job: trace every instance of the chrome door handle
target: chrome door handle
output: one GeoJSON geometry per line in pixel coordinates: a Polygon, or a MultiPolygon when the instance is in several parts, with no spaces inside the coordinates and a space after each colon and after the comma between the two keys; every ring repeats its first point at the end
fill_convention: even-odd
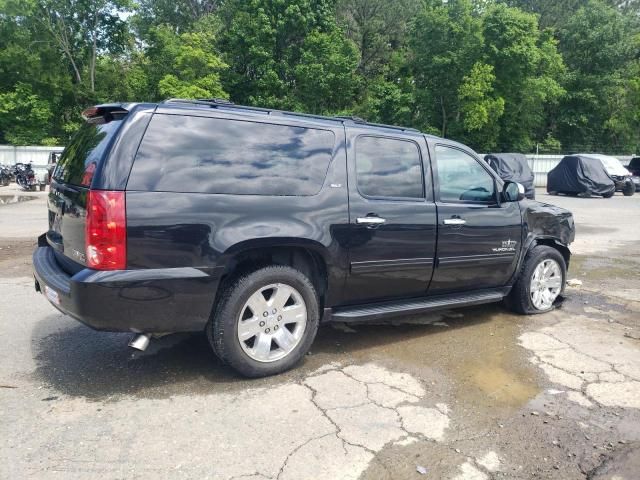
{"type": "Polygon", "coordinates": [[[445,225],[462,225],[466,224],[466,220],[458,218],[453,218],[449,219],[445,219],[444,222],[445,225]]]}
{"type": "Polygon", "coordinates": [[[374,217],[372,216],[370,217],[359,217],[356,219],[356,223],[359,224],[378,225],[386,223],[386,219],[378,217],[374,217]]]}

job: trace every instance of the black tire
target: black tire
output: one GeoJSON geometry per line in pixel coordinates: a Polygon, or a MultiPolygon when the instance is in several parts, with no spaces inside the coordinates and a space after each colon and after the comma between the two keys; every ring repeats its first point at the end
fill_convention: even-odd
{"type": "Polygon", "coordinates": [[[552,259],[556,261],[560,267],[562,275],[561,289],[558,298],[563,294],[567,273],[565,260],[561,253],[557,250],[551,247],[543,245],[538,245],[529,250],[525,257],[517,279],[510,293],[504,300],[505,305],[511,310],[517,313],[526,315],[544,313],[554,309],[553,305],[549,308],[542,310],[537,309],[533,304],[531,299],[530,290],[531,278],[536,267],[543,261],[547,259],[552,259]]]}
{"type": "Polygon", "coordinates": [[[633,196],[636,191],[636,188],[634,183],[629,181],[630,182],[626,182],[624,186],[622,191],[624,196],[633,196]]]}
{"type": "Polygon", "coordinates": [[[244,376],[254,378],[279,374],[292,368],[301,360],[308,351],[316,335],[320,318],[318,297],[315,288],[309,279],[299,271],[289,266],[272,265],[240,276],[231,282],[224,290],[207,325],[206,334],[215,354],[224,362],[244,376]],[[283,283],[295,288],[303,298],[307,309],[307,320],[305,329],[297,346],[283,358],[268,363],[255,360],[244,351],[237,336],[237,332],[241,311],[251,295],[261,288],[276,283],[283,283]]]}
{"type": "Polygon", "coordinates": [[[613,197],[613,196],[615,192],[616,191],[605,194],[602,195],[603,198],[609,198],[613,197]]]}
{"type": "Polygon", "coordinates": [[[46,184],[40,184],[39,187],[39,191],[41,191],[41,192],[45,190],[46,186],[46,184]]]}

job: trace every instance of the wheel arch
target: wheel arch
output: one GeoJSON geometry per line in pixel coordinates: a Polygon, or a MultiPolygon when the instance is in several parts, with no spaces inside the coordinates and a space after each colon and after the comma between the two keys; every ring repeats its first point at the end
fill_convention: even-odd
{"type": "Polygon", "coordinates": [[[317,241],[297,238],[270,238],[268,239],[256,239],[244,241],[234,245],[224,252],[220,259],[220,265],[224,267],[220,283],[220,289],[224,289],[228,283],[239,275],[270,265],[286,265],[301,271],[312,283],[318,294],[321,312],[329,292],[330,276],[334,270],[329,260],[329,253],[325,247],[317,241]]]}
{"type": "Polygon", "coordinates": [[[556,249],[563,257],[567,271],[568,271],[571,257],[571,252],[567,245],[563,244],[556,238],[552,236],[538,235],[530,235],[527,238],[520,253],[520,257],[518,261],[517,267],[509,283],[512,286],[516,282],[521,271],[527,254],[535,247],[539,245],[544,245],[556,249]]]}

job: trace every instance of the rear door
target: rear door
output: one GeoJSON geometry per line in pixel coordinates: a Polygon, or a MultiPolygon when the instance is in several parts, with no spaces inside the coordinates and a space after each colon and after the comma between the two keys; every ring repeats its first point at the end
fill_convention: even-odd
{"type": "Polygon", "coordinates": [[[111,144],[122,124],[126,112],[118,113],[108,112],[100,117],[93,117],[84,123],[68,144],[54,170],[48,198],[48,224],[47,241],[53,247],[62,266],[72,271],[85,265],[85,227],[87,195],[95,172],[103,161],[111,144]]]}
{"type": "Polygon", "coordinates": [[[427,147],[422,135],[385,135],[367,128],[348,128],[347,133],[349,192],[349,244],[350,270],[346,287],[345,297],[348,303],[363,303],[387,299],[422,296],[426,294],[433,269],[436,237],[436,209],[433,201],[427,147]]]}
{"type": "Polygon", "coordinates": [[[438,212],[438,241],[437,264],[429,290],[430,295],[504,286],[508,282],[515,270],[522,239],[522,223],[519,202],[497,203],[498,182],[486,163],[481,161],[470,152],[457,145],[436,144],[435,148],[434,177],[436,184],[436,201],[438,212]]]}

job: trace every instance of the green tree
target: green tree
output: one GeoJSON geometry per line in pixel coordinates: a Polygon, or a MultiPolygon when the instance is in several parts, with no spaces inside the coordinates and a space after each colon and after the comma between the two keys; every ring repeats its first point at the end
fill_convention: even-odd
{"type": "Polygon", "coordinates": [[[127,0],[38,0],[32,15],[36,15],[44,31],[48,33],[50,39],[63,54],[72,70],[75,83],[86,86],[90,92],[94,92],[97,62],[99,53],[104,52],[116,53],[124,51],[130,39],[128,26],[117,13],[127,11],[130,6],[127,0]]]}
{"type": "Polygon", "coordinates": [[[188,32],[202,19],[208,17],[216,12],[220,2],[217,0],[138,0],[136,3],[136,14],[132,17],[131,22],[140,37],[147,39],[148,35],[152,29],[161,25],[169,26],[177,34],[188,32]]]}
{"type": "Polygon", "coordinates": [[[492,66],[478,62],[472,68],[469,74],[464,77],[458,93],[462,114],[462,126],[466,134],[466,139],[472,143],[476,148],[482,151],[489,151],[495,149],[498,140],[499,130],[499,120],[504,112],[505,102],[502,97],[496,97],[494,91],[495,77],[492,66]]]}
{"type": "Polygon", "coordinates": [[[0,93],[0,130],[2,137],[0,141],[16,145],[42,144],[47,139],[51,144],[56,142],[52,139],[48,139],[49,129],[48,123],[52,116],[51,106],[48,102],[33,93],[30,85],[21,83],[16,85],[13,91],[6,93],[0,93]]]}
{"type": "MultiPolygon", "coordinates": [[[[228,67],[214,51],[215,38],[212,34],[204,31],[184,33],[167,39],[165,46],[168,50],[168,54],[172,59],[172,72],[163,76],[158,83],[158,92],[165,97],[198,98],[226,98],[227,96],[221,84],[220,73],[228,67]]],[[[170,32],[164,32],[167,36],[175,35],[170,32]]]]}
{"type": "Polygon", "coordinates": [[[347,37],[353,41],[359,50],[360,60],[358,67],[358,71],[366,80],[373,79],[386,71],[386,67],[393,53],[404,46],[411,19],[420,11],[421,0],[396,0],[391,7],[387,0],[339,0],[337,6],[337,16],[339,24],[343,27],[347,37]]]}
{"type": "Polygon", "coordinates": [[[567,95],[562,103],[558,123],[558,135],[563,144],[573,150],[590,150],[615,152],[630,151],[640,143],[640,132],[637,121],[637,113],[640,109],[637,93],[638,58],[640,58],[640,37],[637,20],[601,2],[593,1],[573,15],[571,19],[559,30],[560,46],[569,70],[566,83],[567,95]]]}
{"type": "Polygon", "coordinates": [[[449,124],[459,119],[460,109],[458,94],[463,79],[469,72],[478,59],[482,42],[480,20],[474,15],[472,3],[468,0],[452,0],[445,3],[429,0],[416,18],[409,41],[411,56],[410,61],[416,89],[418,124],[423,128],[427,128],[431,125],[438,126],[441,136],[447,136],[449,132],[449,124]]]}
{"type": "Polygon", "coordinates": [[[395,125],[411,126],[415,124],[416,109],[414,81],[407,59],[407,49],[399,49],[391,55],[389,62],[385,66],[384,73],[368,81],[367,87],[359,104],[354,109],[356,114],[370,121],[395,125]]]}
{"type": "MultiPolygon", "coordinates": [[[[220,14],[224,25],[220,43],[226,63],[231,66],[225,77],[225,86],[234,102],[280,108],[303,108],[323,104],[319,98],[309,98],[309,90],[306,85],[300,92],[304,98],[303,102],[295,97],[296,84],[300,79],[299,64],[310,72],[318,69],[309,67],[311,60],[304,52],[309,48],[319,48],[319,42],[327,46],[326,40],[316,36],[314,40],[307,40],[310,35],[325,34],[334,39],[338,38],[332,0],[228,0],[221,9],[220,14]]],[[[348,63],[352,62],[344,55],[349,48],[341,39],[333,53],[323,52],[323,58],[348,63]]],[[[346,97],[352,89],[348,88],[342,104],[347,105],[354,100],[346,97]]],[[[328,70],[337,71],[335,65],[328,70]]]]}
{"type": "Polygon", "coordinates": [[[564,92],[560,82],[564,71],[564,65],[556,47],[556,42],[548,32],[540,32],[536,16],[517,9],[498,4],[490,8],[482,18],[482,30],[484,39],[483,50],[484,63],[493,66],[495,77],[495,94],[504,99],[504,114],[497,120],[499,132],[497,146],[501,149],[512,149],[520,151],[531,151],[537,142],[546,137],[547,133],[546,112],[557,103],[564,92]]]}
{"type": "Polygon", "coordinates": [[[302,46],[300,60],[295,69],[295,88],[294,93],[297,109],[303,109],[315,113],[334,113],[350,107],[358,86],[358,77],[356,73],[359,58],[357,50],[354,44],[342,36],[339,31],[335,30],[331,33],[313,32],[307,36],[302,46]]]}

